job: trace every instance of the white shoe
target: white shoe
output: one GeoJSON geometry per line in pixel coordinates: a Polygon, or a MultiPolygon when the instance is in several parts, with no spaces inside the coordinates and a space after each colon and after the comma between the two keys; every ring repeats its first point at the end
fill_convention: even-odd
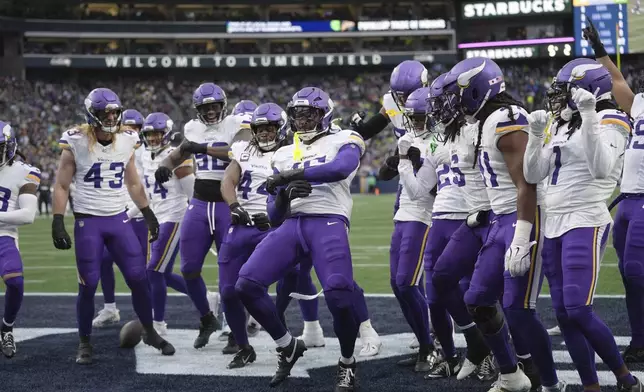
{"type": "Polygon", "coordinates": [[[374,356],[378,354],[382,345],[382,343],[377,333],[370,323],[370,320],[367,320],[361,324],[359,330],[360,338],[362,345],[359,356],[367,357],[374,356]]]}
{"type": "Polygon", "coordinates": [[[497,381],[495,381],[491,388],[487,392],[527,392],[531,390],[532,385],[530,380],[518,366],[517,369],[514,373],[506,374],[499,374],[497,381]]]}
{"type": "Polygon", "coordinates": [[[551,336],[557,336],[561,335],[561,331],[559,326],[557,325],[547,330],[548,335],[551,336]]]}
{"type": "Polygon", "coordinates": [[[260,331],[261,331],[262,327],[252,316],[249,316],[249,318],[247,322],[247,336],[249,337],[253,337],[257,336],[260,331]]]}
{"type": "Polygon", "coordinates": [[[325,347],[325,341],[323,331],[318,321],[309,322],[305,321],[304,324],[303,335],[297,338],[304,341],[307,348],[325,347]]]}
{"type": "Polygon", "coordinates": [[[212,311],[216,318],[219,314],[220,304],[220,294],[216,292],[212,292],[208,291],[207,294],[207,298],[209,305],[210,310],[212,311]]]}
{"type": "Polygon", "coordinates": [[[228,336],[231,332],[231,330],[227,322],[225,315],[223,315],[222,318],[222,331],[218,337],[219,342],[220,341],[226,341],[228,340],[228,336]]]}
{"type": "Polygon", "coordinates": [[[118,309],[112,309],[104,308],[99,311],[97,316],[93,320],[91,325],[95,328],[99,328],[104,327],[109,325],[118,324],[120,321],[120,313],[118,309]]]}
{"type": "Polygon", "coordinates": [[[158,322],[160,321],[153,321],[153,326],[157,333],[161,336],[166,336],[167,334],[167,323],[163,322],[165,321],[158,322]]]}
{"type": "Polygon", "coordinates": [[[419,342],[417,338],[415,336],[411,341],[409,345],[409,348],[412,349],[418,349],[419,347],[419,342]]]}
{"type": "Polygon", "coordinates": [[[462,380],[470,376],[477,369],[477,365],[470,361],[469,359],[465,358],[465,359],[458,374],[457,375],[457,380],[462,380]]]}

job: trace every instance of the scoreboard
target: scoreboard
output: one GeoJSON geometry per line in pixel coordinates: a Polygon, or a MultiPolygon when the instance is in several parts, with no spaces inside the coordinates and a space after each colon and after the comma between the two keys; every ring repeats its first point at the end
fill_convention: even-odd
{"type": "Polygon", "coordinates": [[[575,39],[575,54],[578,56],[592,56],[594,52],[582,35],[582,29],[587,26],[587,18],[591,20],[597,29],[608,54],[612,55],[616,54],[619,49],[620,54],[628,53],[628,4],[623,0],[582,0],[574,2],[573,15],[575,39]]]}

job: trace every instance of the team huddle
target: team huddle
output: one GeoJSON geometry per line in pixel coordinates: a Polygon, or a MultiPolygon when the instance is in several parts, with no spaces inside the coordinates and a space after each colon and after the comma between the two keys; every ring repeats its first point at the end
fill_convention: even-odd
{"type": "MultiPolygon", "coordinates": [[[[351,117],[351,131],[334,126],[334,103],[327,93],[314,86],[299,90],[284,109],[274,103],[239,102],[229,114],[226,93],[214,83],[204,83],[195,90],[192,101],[198,118],[187,123],[181,136],[166,113],[144,115],[133,109],[124,110],[116,93],[106,87],[92,90],[83,103],[87,122],[64,132],[60,140],[62,151],[54,186],[52,235],[55,248],[75,250],[78,278],[77,318],[79,334],[77,364],[93,363],[92,328],[120,321],[114,298],[114,263],[119,267],[132,294],[133,308],[142,326],[142,341],[166,355],[174,355],[164,319],[168,286],[189,296],[201,318],[194,348],[206,347],[212,334],[223,328],[230,370],[251,365],[258,358],[251,342],[262,327],[277,344],[278,367],[269,385],[281,384],[308,349],[325,346],[318,316],[318,293],[310,274],[315,269],[341,346],[334,391],[356,390],[355,342],[361,337],[360,357],[378,355],[382,342],[371,323],[363,291],[354,279],[349,238],[352,203],[350,187],[366,148],[364,143],[391,123],[398,141],[395,153],[383,161],[380,179],[400,177],[390,249],[390,285],[413,335],[417,355],[397,362],[430,379],[475,377],[492,383],[490,392],[565,391],[566,385],[557,378],[550,339],[535,310],[544,277],[548,280],[557,323],[585,390],[600,391],[594,354],[614,373],[619,391],[644,392],[643,384],[632,375],[625,363],[644,362],[644,127],[644,94],[634,94],[607,54],[592,24],[584,32],[598,59],[574,59],[559,69],[548,92],[547,109],[530,113],[507,92],[502,71],[494,61],[484,58],[467,58],[431,82],[421,62],[405,61],[394,68],[381,112],[368,119],[357,113],[351,117]],[[609,209],[618,206],[612,234],[625,289],[633,340],[621,354],[610,330],[592,308],[602,258],[613,223],[609,209]],[[219,293],[209,293],[201,273],[213,241],[219,258],[219,293]],[[291,336],[284,315],[292,297],[298,299],[305,328],[302,337],[291,336]],[[66,230],[64,217],[71,191],[73,195],[74,243],[66,230]],[[454,323],[464,335],[467,347],[463,358],[455,349],[454,323]],[[106,304],[95,319],[94,298],[100,280],[106,304]],[[609,206],[605,204],[620,181],[622,194],[609,206]],[[278,283],[274,301],[267,292],[273,283],[278,283]],[[177,254],[180,259],[180,274],[172,272],[177,254]]],[[[34,222],[40,173],[17,150],[16,134],[8,123],[0,121],[0,270],[7,289],[0,336],[2,353],[10,359],[17,351],[12,329],[24,294],[23,266],[17,244],[17,227],[34,222]]]]}

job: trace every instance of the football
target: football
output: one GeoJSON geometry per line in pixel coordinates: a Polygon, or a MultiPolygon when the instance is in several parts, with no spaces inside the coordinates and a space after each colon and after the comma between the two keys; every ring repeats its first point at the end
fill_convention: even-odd
{"type": "Polygon", "coordinates": [[[123,326],[120,332],[119,339],[119,348],[133,348],[142,340],[142,336],[143,328],[141,323],[138,319],[130,321],[123,326]]]}

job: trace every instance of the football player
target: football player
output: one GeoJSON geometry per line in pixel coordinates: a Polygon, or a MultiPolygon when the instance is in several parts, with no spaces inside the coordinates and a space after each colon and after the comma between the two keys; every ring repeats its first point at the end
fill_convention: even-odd
{"type": "Polygon", "coordinates": [[[627,309],[631,330],[631,342],[622,355],[626,363],[644,362],[644,194],[644,145],[644,94],[641,88],[644,84],[640,84],[640,93],[634,94],[622,74],[609,57],[593,24],[589,19],[588,27],[584,29],[584,35],[594,50],[597,61],[609,70],[612,81],[612,93],[618,105],[634,119],[634,131],[631,136],[629,148],[625,150],[623,171],[620,186],[620,195],[611,205],[610,210],[619,203],[613,229],[613,244],[618,257],[618,265],[624,284],[627,309]]]}
{"type": "Polygon", "coordinates": [[[545,200],[547,207],[544,231],[543,262],[558,323],[585,390],[600,390],[594,355],[595,351],[616,377],[619,391],[641,391],[643,387],[629,371],[621,356],[611,331],[593,310],[592,305],[601,263],[612,219],[605,200],[613,193],[622,170],[623,156],[631,130],[630,119],[611,99],[612,82],[608,70],[595,60],[580,58],[569,62],[561,68],[554,80],[548,93],[548,106],[550,113],[558,119],[549,125],[549,115],[543,110],[534,111],[529,117],[530,135],[523,166],[526,181],[535,184],[549,177],[545,200]]]}
{"type": "Polygon", "coordinates": [[[218,252],[230,223],[230,211],[221,194],[220,184],[229,161],[228,153],[229,147],[235,140],[249,140],[251,130],[241,130],[244,116],[227,115],[227,97],[222,88],[212,83],[204,83],[193,92],[193,104],[197,114],[197,120],[191,120],[184,127],[184,142],[165,159],[155,173],[155,180],[161,184],[167,182],[172,175],[172,170],[194,155],[196,163],[196,179],[194,185],[194,194],[181,224],[180,241],[181,271],[186,282],[188,293],[200,316],[199,333],[194,343],[195,348],[204,347],[209,341],[211,335],[222,326],[216,316],[217,311],[209,302],[206,285],[201,275],[202,266],[214,240],[218,252]]]}
{"type": "Polygon", "coordinates": [[[306,87],[296,93],[289,104],[287,112],[291,128],[296,132],[302,142],[280,148],[273,156],[271,161],[275,174],[268,177],[266,189],[269,193],[268,212],[272,223],[284,222],[261,242],[239,272],[236,290],[246,308],[278,344],[278,368],[270,383],[273,387],[285,380],[296,362],[306,350],[304,342],[291,336],[276,313],[275,306],[268,294],[268,287],[280,279],[305,255],[309,256],[324,291],[327,305],[333,317],[334,331],[340,342],[341,352],[335,386],[335,391],[354,391],[356,362],[353,354],[360,323],[354,311],[354,305],[362,294],[354,281],[348,237],[348,227],[352,204],[350,184],[357,171],[365,146],[361,137],[353,131],[330,132],[334,105],[328,94],[318,88],[306,87]],[[309,197],[297,198],[303,180],[313,186],[309,197]]]}
{"type": "Polygon", "coordinates": [[[94,297],[100,275],[103,249],[106,245],[121,270],[132,293],[133,307],[144,329],[143,342],[160,350],[163,355],[174,355],[175,348],[160,336],[153,327],[150,291],[147,281],[142,250],[125,212],[128,192],[143,215],[149,230],[150,241],[154,242],[158,238],[159,225],[156,217],[150,208],[134,162],[134,150],[140,143],[138,135],[134,131],[120,129],[122,109],[120,100],[114,92],[106,88],[98,88],[91,91],[84,102],[84,106],[87,123],[64,132],[59,143],[62,151],[57,172],[54,193],[52,232],[54,246],[59,249],[70,249],[72,245],[71,239],[66,230],[63,217],[67,204],[70,184],[74,181],[76,185],[74,209],[75,221],[75,248],[79,285],[77,309],[80,342],[76,361],[80,364],[92,363],[92,348],[90,341],[94,308],[94,297]]]}
{"type": "MultiPolygon", "coordinates": [[[[104,299],[104,308],[100,310],[92,322],[93,328],[98,328],[120,322],[120,313],[115,304],[115,278],[113,266],[114,260],[106,248],[104,248],[103,257],[103,261],[101,265],[101,276],[100,281],[104,299]]],[[[134,232],[141,246],[145,260],[147,260],[149,243],[148,242],[148,229],[140,211],[137,215],[130,218],[130,223],[133,227],[134,232]]],[[[134,109],[128,109],[123,111],[122,116],[122,126],[123,130],[130,130],[139,133],[143,124],[144,118],[141,113],[134,109]]],[[[141,155],[144,149],[137,148],[134,153],[137,170],[142,179],[141,155]]],[[[134,202],[130,199],[127,206],[128,211],[135,208],[134,202]]]]}
{"type": "MultiPolygon", "coordinates": [[[[487,58],[470,58],[457,63],[445,77],[443,90],[444,104],[442,108],[446,126],[455,121],[460,124],[478,122],[479,129],[475,151],[478,155],[492,209],[491,224],[485,244],[480,252],[465,300],[475,322],[484,335],[499,365],[500,375],[490,391],[525,391],[538,387],[541,382],[548,391],[561,389],[554,367],[550,339],[535,310],[542,279],[540,250],[542,231],[542,219],[540,211],[541,185],[528,184],[523,174],[522,165],[527,137],[527,113],[520,103],[507,94],[502,72],[496,63],[487,58]],[[518,366],[517,357],[509,343],[509,327],[513,333],[513,339],[519,355],[526,356],[520,351],[526,350],[532,357],[522,358],[522,365],[530,369],[533,357],[540,375],[530,380],[518,366]],[[498,303],[502,295],[502,312],[498,303]]],[[[461,127],[453,127],[459,132],[461,127]]]]}
{"type": "Polygon", "coordinates": [[[12,358],[16,352],[16,346],[13,334],[13,327],[18,313],[21,307],[24,291],[23,265],[20,253],[18,249],[18,226],[34,223],[38,201],[36,194],[41,178],[40,170],[22,161],[17,161],[15,157],[20,156],[24,161],[24,156],[17,151],[17,141],[15,133],[7,122],[0,121],[0,191],[2,195],[0,209],[0,272],[6,288],[4,302],[4,311],[0,333],[0,349],[5,357],[12,358]]]}
{"type": "MultiPolygon", "coordinates": [[[[170,146],[173,135],[173,121],[164,113],[156,112],[147,116],[141,130],[141,138],[145,147],[142,157],[144,184],[148,193],[148,198],[157,214],[160,225],[159,238],[152,244],[150,259],[147,265],[147,274],[151,289],[155,328],[163,337],[167,332],[167,325],[164,320],[168,286],[179,292],[187,294],[186,283],[182,276],[172,272],[176,256],[179,251],[180,232],[180,223],[186,210],[189,200],[192,196],[194,186],[193,161],[188,159],[174,169],[173,176],[166,184],[157,184],[154,174],[162,161],[177,147],[170,146]]],[[[136,216],[135,208],[128,212],[128,217],[136,216]]]]}

